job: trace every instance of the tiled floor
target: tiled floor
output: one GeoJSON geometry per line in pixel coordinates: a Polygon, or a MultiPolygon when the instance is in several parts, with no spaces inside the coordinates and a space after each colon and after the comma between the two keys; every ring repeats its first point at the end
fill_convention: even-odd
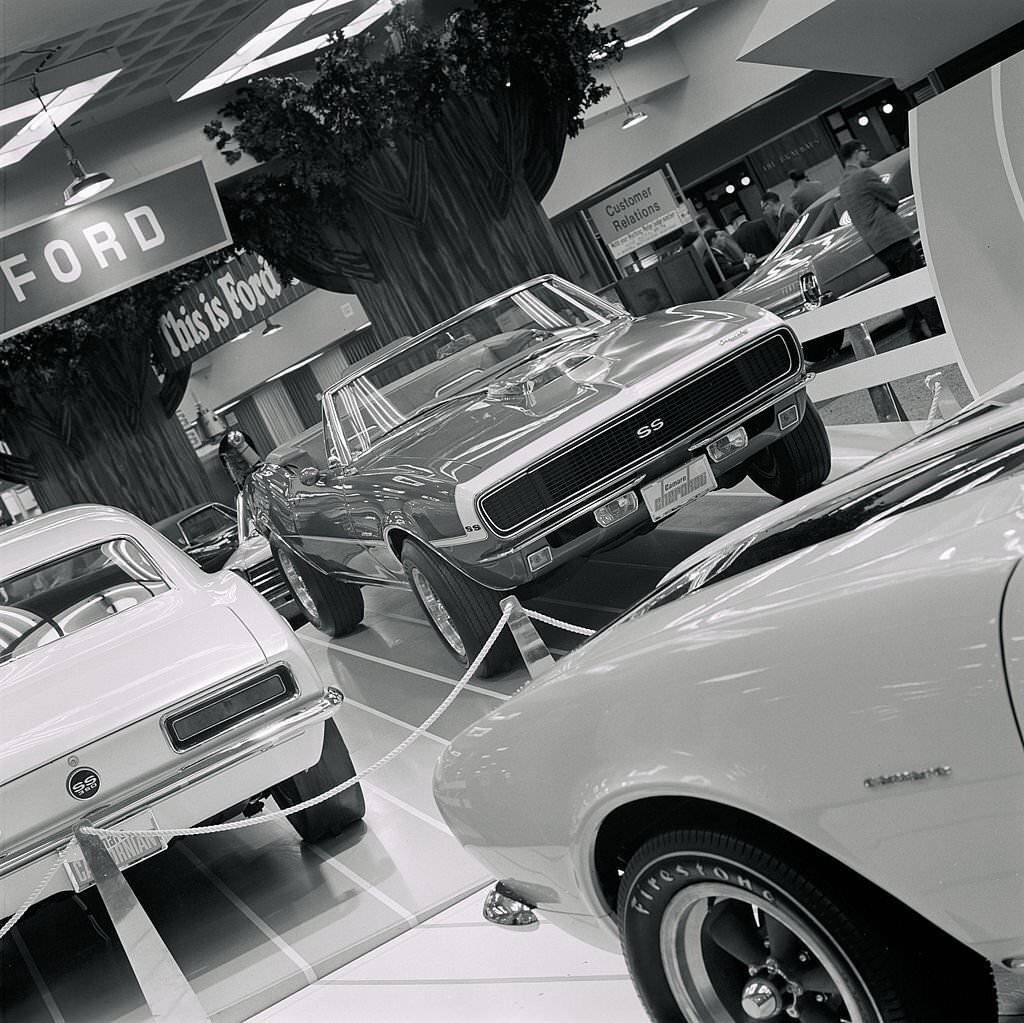
{"type": "MultiPolygon", "coordinates": [[[[515,692],[525,678],[518,672],[469,686],[427,734],[365,781],[367,818],[348,835],[316,846],[302,845],[286,822],[274,821],[244,831],[186,839],[127,873],[129,881],[208,1012],[220,1023],[253,1018],[311,1023],[327,1020],[638,1020],[643,1018],[619,958],[579,944],[543,921],[536,933],[496,927],[479,919],[480,893],[491,878],[448,834],[431,799],[430,778],[439,751],[453,735],[515,692]]],[[[332,642],[307,626],[300,632],[325,678],[336,681],[347,697],[337,716],[358,768],[368,766],[397,745],[448,695],[459,673],[405,591],[368,590],[366,624],[349,637],[332,642]]],[[[30,913],[0,947],[0,1018],[6,1023],[136,1023],[149,1018],[143,999],[95,891],[50,901],[30,913]]],[[[750,486],[706,498],[660,526],[656,531],[588,561],[573,578],[530,605],[576,624],[599,627],[645,592],[676,562],[711,539],[777,503],[750,486]]],[[[837,470],[863,458],[862,448],[892,440],[858,435],[856,455],[837,449],[837,470]]],[[[564,651],[578,638],[544,626],[542,631],[553,648],[564,651]]]]}

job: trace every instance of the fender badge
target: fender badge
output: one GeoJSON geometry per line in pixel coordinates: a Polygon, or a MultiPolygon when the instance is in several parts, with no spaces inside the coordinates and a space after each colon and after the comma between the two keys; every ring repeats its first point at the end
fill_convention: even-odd
{"type": "Polygon", "coordinates": [[[933,779],[951,776],[952,767],[941,765],[920,770],[911,770],[885,775],[870,777],[864,780],[865,787],[871,789],[908,782],[928,781],[933,779]]]}
{"type": "Polygon", "coordinates": [[[90,799],[98,793],[100,786],[100,779],[98,774],[94,769],[86,767],[80,767],[69,774],[66,781],[66,787],[69,794],[74,798],[80,800],[90,799]]]}

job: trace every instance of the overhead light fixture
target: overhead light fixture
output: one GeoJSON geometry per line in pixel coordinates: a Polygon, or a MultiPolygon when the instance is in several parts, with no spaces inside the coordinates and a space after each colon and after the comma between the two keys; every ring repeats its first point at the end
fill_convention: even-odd
{"type": "Polygon", "coordinates": [[[237,334],[236,336],[230,339],[229,343],[233,343],[243,339],[251,334],[251,329],[245,329],[237,334]]]}
{"type": "Polygon", "coordinates": [[[734,194],[736,190],[736,186],[732,183],[728,183],[725,187],[725,192],[730,195],[734,194]]]}
{"type": "Polygon", "coordinates": [[[624,46],[631,47],[646,42],[660,34],[687,17],[696,12],[697,6],[671,16],[644,34],[637,36],[625,41],[624,46]]]}
{"type": "Polygon", "coordinates": [[[641,110],[634,109],[624,95],[621,88],[609,68],[608,73],[610,78],[622,100],[625,108],[625,117],[621,126],[621,130],[627,130],[636,126],[644,121],[648,118],[648,114],[641,110]]]}
{"type": "Polygon", "coordinates": [[[30,85],[30,91],[34,94],[51,123],[55,132],[63,145],[68,164],[74,179],[63,191],[64,206],[76,205],[97,195],[114,183],[113,177],[103,172],[87,172],[51,115],[34,79],[30,85]]]}
{"type": "Polygon", "coordinates": [[[264,328],[262,332],[262,336],[268,336],[276,333],[283,329],[283,325],[274,322],[268,317],[265,321],[264,328]]]}
{"type": "Polygon", "coordinates": [[[858,117],[857,122],[859,126],[865,127],[869,125],[869,119],[866,114],[862,114],[858,117]]]}
{"type": "Polygon", "coordinates": [[[889,115],[893,113],[894,107],[892,103],[888,101],[882,104],[881,108],[882,114],[889,115]]]}
{"type": "Polygon", "coordinates": [[[279,379],[310,364],[320,358],[324,353],[324,351],[320,351],[303,360],[290,366],[267,378],[267,382],[271,382],[279,379]]]}
{"type": "Polygon", "coordinates": [[[743,187],[748,187],[751,183],[751,178],[747,175],[743,175],[740,180],[740,185],[743,187]]]}

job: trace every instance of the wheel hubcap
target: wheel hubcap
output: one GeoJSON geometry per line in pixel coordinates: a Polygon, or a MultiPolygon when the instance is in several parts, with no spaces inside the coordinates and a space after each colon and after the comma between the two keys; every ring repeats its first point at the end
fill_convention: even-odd
{"type": "Polygon", "coordinates": [[[282,569],[291,588],[307,617],[316,625],[321,621],[315,604],[291,557],[287,552],[282,550],[278,554],[282,569]]]}
{"type": "Polygon", "coordinates": [[[660,929],[660,951],[668,984],[684,1016],[707,1023],[746,1023],[751,1020],[804,1019],[820,1023],[881,1023],[881,1017],[853,967],[840,949],[819,933],[809,918],[758,895],[726,883],[702,882],[682,888],[667,905],[660,929]]]}
{"type": "Polygon", "coordinates": [[[465,645],[446,606],[436,593],[428,580],[418,568],[413,567],[410,573],[412,581],[435,626],[448,644],[460,657],[466,657],[467,653],[465,645]]]}

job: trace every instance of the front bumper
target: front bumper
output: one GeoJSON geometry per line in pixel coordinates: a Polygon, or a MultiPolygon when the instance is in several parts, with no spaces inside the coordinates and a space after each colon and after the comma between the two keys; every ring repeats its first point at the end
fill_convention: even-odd
{"type": "Polygon", "coordinates": [[[802,421],[806,406],[805,378],[801,376],[784,390],[695,438],[689,438],[666,450],[650,461],[609,482],[583,504],[521,535],[514,536],[485,551],[477,545],[466,548],[453,548],[450,553],[464,573],[491,588],[503,590],[518,588],[549,575],[575,559],[616,543],[634,533],[652,528],[654,524],[642,500],[636,511],[607,527],[599,526],[593,516],[594,509],[622,494],[634,491],[668,473],[703,453],[710,442],[737,425],[747,425],[749,438],[747,446],[712,465],[717,480],[723,480],[755,454],[794,429],[802,421]],[[529,567],[528,557],[546,547],[550,548],[552,560],[536,572],[529,567]],[[796,404],[800,417],[786,429],[779,426],[779,412],[796,404]]]}
{"type": "MultiPolygon", "coordinates": [[[[323,742],[322,722],[331,717],[343,699],[339,690],[328,688],[318,700],[300,706],[182,767],[171,764],[162,776],[123,795],[117,802],[89,808],[88,823],[101,828],[115,827],[144,813],[153,812],[159,828],[188,828],[267,789],[314,764],[319,759],[323,742]]],[[[0,920],[15,912],[52,867],[60,851],[72,840],[73,821],[66,823],[5,852],[0,859],[0,920]]],[[[58,872],[42,896],[73,888],[65,874],[58,872]]]]}

